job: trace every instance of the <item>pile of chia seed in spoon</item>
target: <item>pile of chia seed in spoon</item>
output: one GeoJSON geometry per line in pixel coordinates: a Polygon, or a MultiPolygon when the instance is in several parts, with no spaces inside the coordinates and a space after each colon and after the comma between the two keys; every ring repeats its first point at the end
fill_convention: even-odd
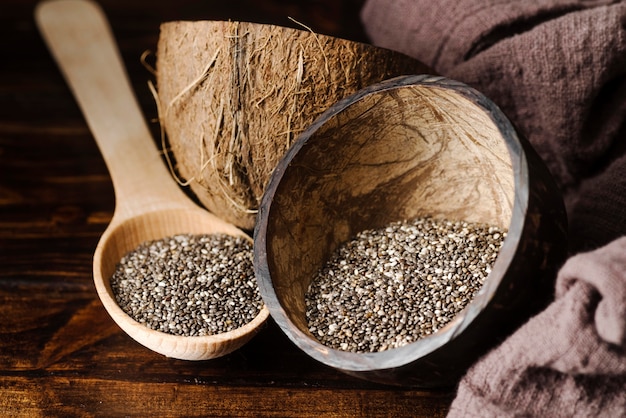
{"type": "Polygon", "coordinates": [[[182,234],[144,243],[123,257],[110,280],[112,290],[118,304],[129,316],[152,329],[175,335],[190,336],[213,335],[233,330],[246,324],[256,317],[263,305],[254,274],[252,244],[244,238],[223,234],[193,235],[182,234]]]}

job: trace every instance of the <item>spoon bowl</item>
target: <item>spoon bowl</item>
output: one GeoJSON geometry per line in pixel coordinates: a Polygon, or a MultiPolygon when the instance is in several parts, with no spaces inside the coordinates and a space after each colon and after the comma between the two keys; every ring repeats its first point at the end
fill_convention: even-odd
{"type": "Polygon", "coordinates": [[[170,357],[187,360],[202,360],[219,357],[237,349],[251,339],[257,330],[266,320],[268,312],[265,307],[252,321],[235,330],[214,335],[186,337],[153,330],[136,321],[123,311],[117,303],[110,284],[110,278],[114,273],[118,260],[144,242],[184,233],[197,234],[221,233],[244,237],[251,242],[251,238],[243,232],[200,209],[180,207],[139,214],[135,217],[114,219],[101,238],[94,254],[94,281],[99,297],[110,315],[119,326],[135,340],[154,351],[170,357]]]}
{"type": "Polygon", "coordinates": [[[168,171],[155,145],[135,97],[106,17],[98,5],[87,0],[53,0],[39,4],[35,13],[37,23],[44,38],[66,79],[86,119],[111,174],[116,197],[116,206],[112,221],[98,242],[93,261],[93,273],[96,290],[105,308],[116,323],[131,337],[149,349],[169,357],[187,360],[205,360],[225,355],[239,348],[254,336],[270,314],[265,305],[252,321],[232,331],[210,336],[180,336],[154,330],[136,321],[124,312],[117,303],[111,289],[110,278],[122,257],[142,243],[179,234],[211,234],[220,233],[244,237],[252,243],[251,238],[243,231],[194,204],[180,188],[168,171]]]}

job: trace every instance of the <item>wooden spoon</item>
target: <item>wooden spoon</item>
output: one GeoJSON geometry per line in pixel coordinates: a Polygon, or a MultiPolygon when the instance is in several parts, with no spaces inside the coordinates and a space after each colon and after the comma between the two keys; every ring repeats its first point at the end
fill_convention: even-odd
{"type": "Polygon", "coordinates": [[[93,266],[95,286],[102,303],[113,319],[124,331],[141,344],[168,357],[190,360],[201,360],[221,356],[233,351],[247,342],[269,316],[266,307],[249,323],[235,330],[212,336],[178,336],[153,330],[135,321],[118,306],[111,290],[110,279],[120,258],[143,242],[182,233],[200,234],[223,233],[251,238],[239,229],[195,205],[173,180],[158,152],[134,95],[106,17],[97,4],[83,0],[55,0],[41,3],[36,7],[35,17],[40,30],[76,98],[100,149],[111,175],[116,196],[116,207],[112,221],[100,239],[94,255],[93,266]]]}

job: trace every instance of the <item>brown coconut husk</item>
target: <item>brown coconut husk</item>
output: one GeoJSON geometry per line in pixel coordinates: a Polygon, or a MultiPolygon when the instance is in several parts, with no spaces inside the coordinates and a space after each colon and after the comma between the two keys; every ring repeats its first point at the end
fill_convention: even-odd
{"type": "Polygon", "coordinates": [[[176,174],[182,184],[188,184],[203,205],[218,216],[244,229],[253,229],[255,221],[255,214],[272,171],[296,137],[332,104],[366,86],[394,76],[430,72],[426,66],[402,54],[369,45],[317,34],[312,31],[252,23],[225,21],[179,22],[162,23],[157,50],[157,97],[161,124],[167,135],[171,152],[176,162],[176,174]]]}

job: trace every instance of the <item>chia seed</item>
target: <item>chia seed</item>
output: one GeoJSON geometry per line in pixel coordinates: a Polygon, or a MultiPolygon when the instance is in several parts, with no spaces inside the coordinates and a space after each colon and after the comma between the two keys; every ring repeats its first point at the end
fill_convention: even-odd
{"type": "Polygon", "coordinates": [[[419,218],[414,220],[394,223],[380,229],[362,231],[352,240],[339,247],[313,280],[305,296],[307,321],[310,332],[322,343],[329,347],[350,352],[375,352],[403,346],[433,333],[445,326],[468,304],[479,290],[490,272],[506,235],[506,230],[493,226],[468,222],[419,218]]]}
{"type": "Polygon", "coordinates": [[[152,329],[175,335],[190,336],[213,335],[233,330],[246,324],[256,317],[263,305],[254,275],[252,245],[245,238],[222,234],[193,235],[182,234],[143,243],[122,258],[110,280],[112,290],[118,304],[132,318],[152,329]]]}

